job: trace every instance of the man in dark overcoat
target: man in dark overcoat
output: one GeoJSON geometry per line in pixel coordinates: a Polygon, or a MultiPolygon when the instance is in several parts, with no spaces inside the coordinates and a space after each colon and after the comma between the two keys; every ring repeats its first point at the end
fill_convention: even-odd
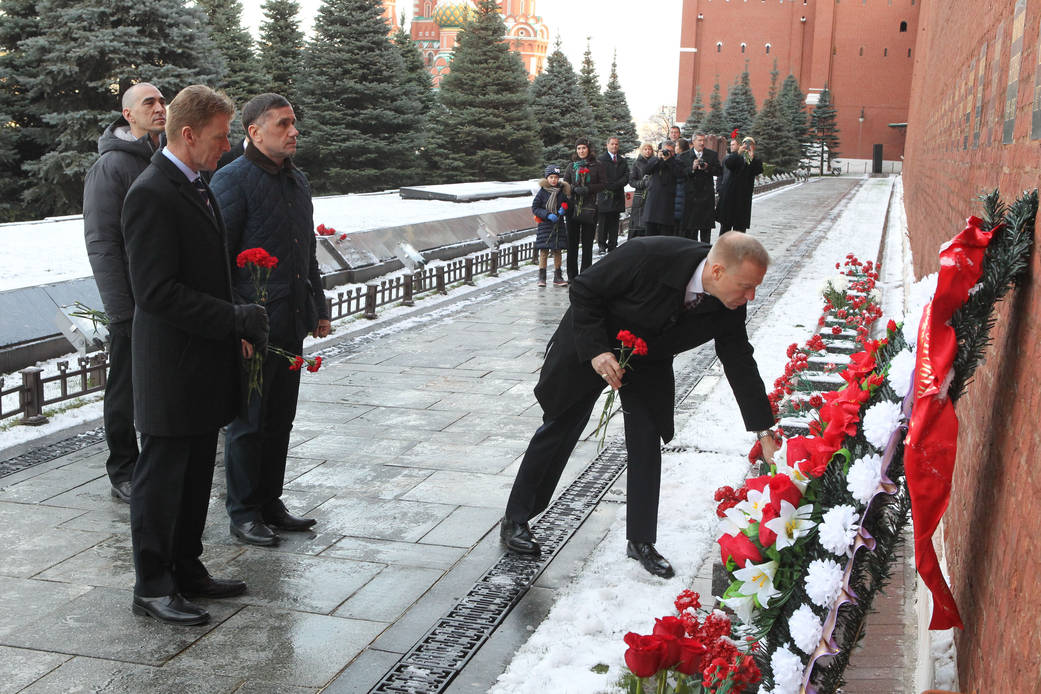
{"type": "Polygon", "coordinates": [[[184,88],[168,106],[166,129],[168,145],[158,152],[127,193],[122,214],[131,283],[136,302],[132,342],[135,418],[142,441],[141,454],[134,469],[131,498],[131,533],[136,577],[132,611],[172,624],[203,624],[209,621],[209,612],[187,599],[191,597],[221,598],[241,594],[247,589],[242,581],[214,579],[201,562],[203,532],[210,493],[219,428],[233,418],[239,399],[239,354],[266,349],[267,319],[263,306],[233,303],[225,230],[217,203],[199,173],[214,168],[221,153],[229,150],[228,133],[234,106],[227,97],[199,84],[184,88]]]}
{"type": "Polygon", "coordinates": [[[755,156],[755,140],[747,136],[723,161],[723,175],[719,184],[716,217],[720,224],[720,233],[732,230],[744,232],[749,228],[753,195],[756,177],[763,172],[763,164],[761,159],[755,156]]]}
{"type": "Polygon", "coordinates": [[[607,183],[604,189],[598,195],[598,214],[597,243],[600,253],[609,252],[617,247],[620,214],[625,211],[625,188],[629,178],[629,169],[628,160],[619,153],[619,138],[612,136],[607,139],[607,151],[598,157],[604,169],[607,183]]]}
{"type": "Polygon", "coordinates": [[[647,160],[642,171],[647,177],[647,192],[643,210],[642,222],[646,228],[646,236],[670,236],[674,234],[676,185],[686,174],[686,169],[675,155],[675,143],[667,140],[661,144],[656,155],[647,160]]]}
{"type": "Polygon", "coordinates": [[[722,169],[718,155],[715,151],[705,147],[705,134],[698,132],[693,137],[690,150],[685,154],[690,170],[684,181],[685,185],[684,208],[682,227],[687,237],[707,243],[711,241],[711,234],[715,224],[715,192],[714,177],[722,175],[722,169]]]}
{"type": "Polygon", "coordinates": [[[545,418],[530,442],[518,472],[500,527],[500,536],[510,552],[533,554],[541,551],[527,523],[547,507],[564,468],[605,386],[618,390],[623,407],[628,466],[627,554],[651,573],[665,578],[674,574],[671,565],[655,549],[662,444],[673,437],[674,380],[672,362],[674,355],[712,340],[736,398],[747,430],[757,432],[768,458],[776,451],[769,430],[775,422],[745,329],[746,309],[764,275],[770,258],[756,239],[737,233],[722,236],[714,246],[679,238],[638,238],[625,243],[571,283],[571,303],[549,343],[535,394],[543,409],[545,418]],[[647,341],[648,355],[633,358],[631,371],[622,371],[615,353],[618,331],[627,330],[647,341]]]}

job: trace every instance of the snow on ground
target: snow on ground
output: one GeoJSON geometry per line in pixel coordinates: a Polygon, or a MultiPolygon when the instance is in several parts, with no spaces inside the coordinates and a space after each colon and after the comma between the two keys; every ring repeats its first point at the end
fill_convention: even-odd
{"type": "MultiPolygon", "coordinates": [[[[82,215],[0,225],[0,291],[92,276],[84,242],[82,215]]],[[[396,191],[379,193],[320,197],[314,199],[314,223],[333,227],[340,232],[350,232],[403,225],[529,207],[532,200],[527,196],[491,199],[466,203],[432,200],[402,200],[396,191]]],[[[530,185],[533,192],[537,183],[531,180],[530,185]]]]}
{"type": "MultiPolygon", "coordinates": [[[[721,378],[674,440],[674,445],[691,447],[687,453],[664,454],[657,548],[673,563],[677,577],[666,581],[649,576],[635,561],[626,558],[624,511],[571,585],[562,590],[555,605],[492,689],[490,694],[521,694],[529,693],[587,694],[613,691],[622,671],[625,632],[650,633],[656,617],[674,613],[672,602],[680,591],[691,586],[701,564],[716,552],[717,520],[712,495],[719,486],[740,482],[747,470],[746,454],[754,442],[751,435],[734,437],[735,422],[740,427],[740,414],[728,384],[721,378]],[[610,667],[604,675],[591,671],[599,663],[610,667]]],[[[767,385],[783,372],[788,344],[802,343],[814,333],[823,305],[818,289],[850,251],[863,261],[876,259],[887,205],[894,179],[867,179],[785,293],[773,306],[763,327],[751,336],[762,376],[767,385]]]]}

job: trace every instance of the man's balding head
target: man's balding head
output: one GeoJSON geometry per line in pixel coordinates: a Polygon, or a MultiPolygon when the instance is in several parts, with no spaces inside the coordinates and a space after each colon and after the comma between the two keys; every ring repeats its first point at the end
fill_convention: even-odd
{"type": "Polygon", "coordinates": [[[153,84],[142,82],[132,86],[123,93],[122,100],[122,115],[129,125],[134,138],[140,138],[147,134],[151,137],[153,143],[158,144],[159,136],[164,130],[166,122],[166,100],[160,91],[153,84]]]}

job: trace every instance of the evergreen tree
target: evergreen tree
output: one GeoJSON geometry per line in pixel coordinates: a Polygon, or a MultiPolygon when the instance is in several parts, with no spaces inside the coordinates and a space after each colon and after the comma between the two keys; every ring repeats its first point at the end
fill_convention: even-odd
{"type": "Polygon", "coordinates": [[[138,81],[149,81],[171,99],[181,87],[194,83],[217,83],[224,66],[209,36],[205,15],[197,7],[186,7],[181,0],[96,0],[92,3],[70,0],[39,0],[36,4],[40,34],[20,40],[15,48],[21,55],[17,71],[6,77],[27,88],[24,96],[33,111],[39,114],[41,126],[33,131],[34,140],[47,150],[34,161],[26,161],[22,167],[32,180],[24,198],[35,216],[75,213],[81,211],[84,174],[97,156],[97,138],[119,109],[121,93],[138,81]]]}
{"type": "Polygon", "coordinates": [[[815,145],[819,150],[819,174],[824,175],[826,158],[829,169],[833,159],[839,156],[838,147],[840,143],[838,137],[839,130],[836,123],[836,111],[832,103],[829,89],[826,83],[810,118],[810,127],[815,145]]]}
{"type": "Polygon", "coordinates": [[[619,138],[619,151],[623,153],[631,152],[639,146],[640,142],[625,95],[621,88],[617,73],[616,53],[612,61],[611,72],[604,92],[605,118],[605,137],[615,136],[619,138]]]}
{"type": "Polygon", "coordinates": [[[30,218],[22,199],[30,183],[22,169],[23,163],[40,157],[47,149],[32,135],[42,124],[39,109],[30,104],[28,97],[28,87],[17,77],[30,71],[24,51],[18,48],[19,41],[38,35],[41,31],[35,5],[37,0],[0,0],[0,15],[4,16],[0,24],[0,75],[5,75],[0,80],[0,223],[30,218]]]}
{"type": "Polygon", "coordinates": [[[415,90],[415,98],[420,102],[422,111],[419,115],[429,114],[434,107],[436,101],[432,86],[431,76],[424,63],[423,57],[418,47],[404,28],[404,15],[402,15],[401,22],[397,27],[392,38],[392,42],[402,58],[405,67],[406,77],[406,85],[415,90]]]}
{"type": "Polygon", "coordinates": [[[585,98],[571,64],[560,48],[559,38],[553,51],[547,58],[545,70],[535,78],[531,85],[532,105],[543,147],[542,158],[545,163],[560,163],[568,161],[574,150],[577,139],[584,137],[592,139],[596,137],[592,112],[585,98]]]}
{"type": "Polygon", "coordinates": [[[695,89],[694,99],[687,119],[681,128],[681,132],[684,138],[691,139],[700,128],[705,116],[704,106],[700,89],[700,84],[695,89]]]}
{"type": "Polygon", "coordinates": [[[771,85],[768,97],[756,117],[752,131],[756,141],[757,156],[761,156],[764,161],[773,165],[781,171],[790,171],[796,168],[801,157],[799,145],[792,136],[791,131],[778,97],[777,86],[778,71],[775,65],[771,73],[771,85]]]}
{"type": "Polygon", "coordinates": [[[707,134],[721,136],[725,137],[733,129],[727,127],[727,123],[724,112],[719,81],[717,76],[712,93],[710,96],[710,108],[703,121],[701,127],[707,134]]]}
{"type": "Polygon", "coordinates": [[[587,47],[583,57],[578,79],[581,90],[592,113],[593,121],[593,127],[590,136],[595,146],[599,151],[605,148],[606,124],[605,102],[600,87],[599,80],[591,54],[590,40],[587,36],[587,47]]]}
{"type": "Polygon", "coordinates": [[[807,123],[807,114],[805,110],[805,97],[800,88],[797,80],[793,74],[789,74],[783,82],[779,96],[779,100],[793,138],[804,148],[809,139],[809,131],[807,123]]]}
{"type": "Polygon", "coordinates": [[[745,68],[736,82],[730,87],[724,110],[724,115],[726,123],[726,133],[736,128],[741,132],[750,129],[754,121],[756,113],[756,104],[750,85],[750,77],[748,71],[747,60],[745,68]]]}
{"type": "Polygon", "coordinates": [[[529,102],[527,73],[518,54],[510,50],[504,39],[506,28],[495,0],[478,0],[476,16],[459,34],[450,73],[441,81],[439,96],[441,106],[432,120],[430,140],[425,155],[430,164],[447,181],[512,180],[531,178],[538,172],[539,143],[537,126],[529,102]]]}
{"type": "Polygon", "coordinates": [[[418,135],[414,126],[420,107],[413,90],[405,89],[406,73],[401,55],[390,42],[380,0],[324,0],[317,14],[313,38],[305,50],[304,67],[298,82],[298,95],[307,123],[306,137],[302,139],[298,158],[301,166],[307,170],[314,190],[323,193],[351,193],[395,188],[413,182],[418,174],[418,135]]]}
{"type": "Polygon", "coordinates": [[[262,5],[265,19],[262,24],[259,46],[261,69],[268,82],[263,91],[278,93],[284,96],[296,107],[298,99],[297,86],[303,67],[304,36],[299,27],[299,4],[294,0],[268,0],[262,5]]]}
{"type": "Polygon", "coordinates": [[[196,0],[196,5],[204,10],[209,20],[211,37],[224,60],[225,71],[222,78],[216,87],[223,90],[235,103],[239,110],[251,99],[264,91],[266,79],[262,73],[260,63],[255,53],[251,34],[241,26],[242,3],[237,0],[196,0]]]}

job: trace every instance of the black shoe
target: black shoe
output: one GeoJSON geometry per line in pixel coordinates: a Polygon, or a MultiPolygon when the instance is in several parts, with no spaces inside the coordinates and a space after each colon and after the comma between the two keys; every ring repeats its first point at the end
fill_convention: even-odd
{"type": "Polygon", "coordinates": [[[177,625],[200,625],[207,624],[210,619],[209,613],[202,608],[186,600],[178,592],[171,595],[152,598],[142,597],[135,595],[132,603],[132,612],[137,615],[148,616],[165,623],[177,625]]]}
{"type": "Polygon", "coordinates": [[[125,481],[117,484],[113,484],[111,488],[111,495],[116,499],[125,503],[130,503],[131,489],[131,481],[125,481]]]}
{"type": "Polygon", "coordinates": [[[528,523],[518,523],[504,517],[500,525],[500,538],[509,551],[520,554],[534,555],[540,553],[541,549],[538,543],[534,541],[528,523]]]}
{"type": "Polygon", "coordinates": [[[259,546],[274,546],[278,544],[280,540],[279,536],[275,533],[265,523],[258,521],[249,521],[242,523],[235,523],[233,520],[230,524],[230,531],[233,536],[249,544],[259,546]]]}
{"type": "Polygon", "coordinates": [[[659,554],[652,543],[627,541],[627,557],[638,560],[649,573],[664,578],[672,578],[675,574],[673,568],[669,562],[659,554]]]}
{"type": "Polygon", "coordinates": [[[212,598],[216,599],[233,597],[246,593],[247,587],[245,581],[230,579],[218,579],[208,575],[202,579],[184,583],[178,581],[179,587],[184,596],[192,598],[212,598]]]}
{"type": "Polygon", "coordinates": [[[267,513],[263,513],[264,524],[268,526],[287,531],[306,531],[316,524],[316,519],[296,517],[288,512],[280,503],[279,508],[275,512],[267,513]]]}

